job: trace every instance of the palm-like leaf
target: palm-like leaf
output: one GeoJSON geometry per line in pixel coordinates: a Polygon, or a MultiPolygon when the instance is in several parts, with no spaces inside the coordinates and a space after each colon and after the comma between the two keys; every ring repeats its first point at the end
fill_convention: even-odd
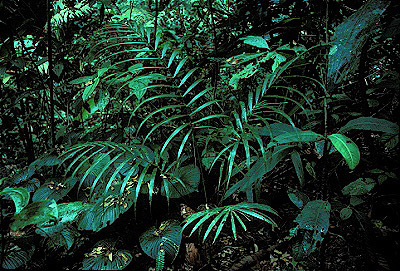
{"type": "Polygon", "coordinates": [[[267,205],[255,203],[239,203],[239,204],[220,207],[209,209],[195,213],[188,217],[186,220],[182,230],[186,229],[190,225],[195,224],[190,234],[191,235],[201,227],[205,225],[207,221],[211,221],[204,234],[203,241],[205,241],[213,229],[216,230],[213,242],[215,242],[227,220],[231,222],[231,227],[235,240],[237,237],[237,221],[246,232],[247,228],[243,220],[249,220],[253,218],[259,219],[276,227],[277,225],[266,212],[278,215],[276,211],[267,205]]]}
{"type": "Polygon", "coordinates": [[[120,187],[120,195],[122,193],[130,180],[141,176],[137,176],[139,168],[149,166],[154,158],[154,154],[149,148],[142,145],[136,145],[128,146],[124,144],[120,144],[109,142],[88,142],[90,143],[79,144],[72,147],[63,153],[60,158],[63,162],[68,164],[67,171],[72,173],[72,177],[79,177],[79,188],[87,181],[92,196],[94,192],[101,193],[107,193],[113,184],[119,180],[123,181],[120,187]]]}

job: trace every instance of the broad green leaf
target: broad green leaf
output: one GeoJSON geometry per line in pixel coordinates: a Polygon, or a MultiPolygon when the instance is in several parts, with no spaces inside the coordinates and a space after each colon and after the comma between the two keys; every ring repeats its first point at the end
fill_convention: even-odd
{"type": "Polygon", "coordinates": [[[26,188],[18,187],[13,188],[7,187],[0,192],[0,196],[3,195],[7,195],[14,201],[15,207],[15,214],[17,214],[29,203],[30,195],[26,188]]]}
{"type": "Polygon", "coordinates": [[[16,231],[23,228],[28,225],[35,224],[40,224],[45,223],[52,219],[58,219],[58,210],[56,202],[53,200],[43,200],[45,201],[34,202],[24,207],[19,214],[14,215],[14,222],[9,226],[12,230],[16,231]]]}
{"type": "Polygon", "coordinates": [[[244,38],[241,39],[244,40],[244,43],[252,46],[259,47],[257,48],[269,49],[269,46],[265,39],[259,36],[248,36],[244,38]]]}
{"type": "Polygon", "coordinates": [[[74,177],[70,177],[66,179],[62,178],[56,178],[46,181],[40,188],[36,190],[34,194],[33,193],[32,201],[36,202],[48,199],[53,199],[57,201],[62,198],[74,187],[78,180],[78,178],[74,177]]]}
{"type": "Polygon", "coordinates": [[[78,212],[82,211],[82,215],[79,217],[78,224],[78,228],[82,230],[87,230],[98,231],[111,224],[115,222],[115,221],[120,215],[128,210],[132,206],[134,194],[133,187],[130,187],[127,191],[127,196],[120,196],[118,185],[113,191],[103,195],[99,198],[88,208],[81,206],[86,210],[79,210],[78,206],[76,210],[77,211],[70,213],[66,219],[70,219],[78,212]]]}
{"type": "Polygon", "coordinates": [[[77,78],[68,82],[71,84],[76,84],[87,83],[94,79],[96,77],[93,75],[91,76],[85,76],[77,78]]]}
{"type": "Polygon", "coordinates": [[[333,47],[328,57],[328,64],[327,75],[329,88],[339,84],[347,78],[347,76],[353,75],[359,65],[364,46],[369,37],[375,33],[375,27],[379,22],[380,18],[388,6],[391,1],[379,0],[364,1],[366,2],[360,8],[336,27],[330,43],[333,47]]]}
{"type": "Polygon", "coordinates": [[[162,183],[161,190],[161,195],[165,196],[169,198],[179,198],[186,195],[196,191],[200,182],[200,169],[196,166],[192,164],[187,166],[179,168],[174,174],[176,179],[170,178],[164,178],[162,183]],[[168,189],[168,194],[167,192],[168,189]]]}
{"type": "Polygon", "coordinates": [[[347,195],[356,196],[365,194],[371,191],[374,187],[376,183],[373,179],[369,178],[360,178],[355,181],[352,182],[343,188],[342,191],[343,195],[347,195]]]}
{"type": "Polygon", "coordinates": [[[328,136],[328,138],[332,143],[336,149],[340,152],[347,163],[349,165],[350,169],[354,169],[358,164],[360,160],[360,153],[357,145],[349,138],[341,134],[333,134],[328,136]]]}
{"type": "Polygon", "coordinates": [[[363,202],[365,201],[360,198],[356,196],[351,196],[350,199],[350,205],[355,206],[359,205],[363,203],[365,203],[363,202]]]}
{"type": "Polygon", "coordinates": [[[281,146],[276,146],[273,150],[266,153],[266,157],[269,158],[265,160],[263,157],[259,157],[257,161],[253,165],[250,169],[245,175],[242,180],[241,180],[234,185],[225,193],[224,198],[225,199],[231,195],[238,190],[243,192],[251,188],[254,183],[258,180],[262,178],[265,174],[271,171],[288,153],[293,146],[289,145],[279,145],[281,146]]]}
{"type": "Polygon", "coordinates": [[[132,261],[133,257],[130,251],[126,250],[116,249],[113,241],[106,240],[98,241],[89,253],[85,253],[85,257],[82,263],[83,265],[83,270],[122,270],[132,261]]]}
{"type": "Polygon", "coordinates": [[[309,197],[305,194],[295,189],[293,189],[289,188],[287,193],[288,193],[289,198],[297,207],[301,209],[302,208],[310,201],[309,197]]]}
{"type": "Polygon", "coordinates": [[[78,231],[75,227],[70,224],[58,223],[56,225],[52,225],[55,224],[51,222],[39,225],[35,232],[43,237],[47,238],[46,242],[49,249],[55,249],[61,247],[67,247],[69,250],[74,243],[76,239],[80,235],[78,231]]]}
{"type": "Polygon", "coordinates": [[[342,220],[346,220],[351,217],[351,216],[353,212],[351,208],[346,207],[346,208],[341,209],[340,214],[340,216],[342,220]]]}
{"type": "Polygon", "coordinates": [[[62,223],[72,222],[76,220],[81,213],[91,208],[92,204],[79,201],[74,202],[64,203],[58,204],[59,220],[62,223]]]}
{"type": "Polygon", "coordinates": [[[162,248],[165,252],[165,259],[170,262],[174,260],[178,253],[182,237],[180,222],[175,220],[167,220],[162,223],[158,229],[154,226],[142,234],[139,238],[140,245],[143,251],[149,256],[154,259],[156,259],[159,252],[162,248]]]}
{"type": "Polygon", "coordinates": [[[299,224],[299,229],[310,230],[314,230],[320,234],[328,232],[331,206],[329,202],[320,200],[315,200],[307,203],[301,213],[297,217],[295,221],[299,224]]]}
{"type": "Polygon", "coordinates": [[[4,252],[4,258],[2,264],[2,268],[10,270],[16,270],[20,267],[25,264],[30,260],[32,256],[35,251],[35,247],[31,244],[29,249],[23,249],[21,245],[18,245],[11,242],[8,242],[5,247],[4,252]]]}
{"type": "Polygon", "coordinates": [[[350,121],[339,130],[340,133],[344,133],[353,129],[364,130],[376,131],[381,132],[393,134],[398,134],[399,132],[399,126],[395,123],[382,119],[371,117],[361,117],[350,121]]]}
{"type": "Polygon", "coordinates": [[[88,99],[94,91],[99,83],[100,82],[100,78],[95,78],[97,79],[94,79],[93,83],[90,84],[86,86],[86,87],[82,96],[83,101],[89,100],[88,99]]]}
{"type": "MultiPolygon", "coordinates": [[[[277,144],[284,144],[296,142],[304,143],[317,141],[323,139],[323,136],[312,131],[303,131],[299,130],[301,131],[289,132],[283,133],[273,138],[273,139],[276,143],[277,144]]],[[[273,143],[271,143],[267,146],[273,146],[273,143]]]]}

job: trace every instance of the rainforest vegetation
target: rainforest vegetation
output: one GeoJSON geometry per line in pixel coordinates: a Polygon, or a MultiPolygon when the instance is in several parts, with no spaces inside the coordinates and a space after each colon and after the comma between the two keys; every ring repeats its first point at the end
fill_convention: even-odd
{"type": "Polygon", "coordinates": [[[399,128],[400,46],[400,2],[392,0],[38,0],[1,0],[0,5],[0,225],[1,268],[12,270],[256,270],[394,270],[400,266],[399,128]]]}

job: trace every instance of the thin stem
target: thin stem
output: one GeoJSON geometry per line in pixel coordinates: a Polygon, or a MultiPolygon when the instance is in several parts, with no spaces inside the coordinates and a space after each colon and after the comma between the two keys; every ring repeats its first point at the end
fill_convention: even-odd
{"type": "Polygon", "coordinates": [[[1,248],[0,263],[0,267],[4,266],[3,265],[4,260],[5,256],[5,250],[6,242],[4,228],[3,208],[3,203],[1,197],[0,199],[0,219],[1,243],[1,248]]]}
{"type": "Polygon", "coordinates": [[[156,14],[155,16],[154,31],[154,41],[155,41],[157,36],[158,20],[159,9],[158,8],[158,0],[156,0],[155,3],[155,10],[156,14]]]}
{"type": "Polygon", "coordinates": [[[52,0],[48,0],[47,3],[47,31],[48,53],[48,59],[49,65],[48,69],[49,73],[49,93],[50,121],[51,144],[51,148],[55,148],[55,131],[54,110],[54,102],[53,69],[53,65],[52,44],[52,34],[51,23],[52,13],[51,15],[52,9],[51,10],[52,4],[52,0]]]}

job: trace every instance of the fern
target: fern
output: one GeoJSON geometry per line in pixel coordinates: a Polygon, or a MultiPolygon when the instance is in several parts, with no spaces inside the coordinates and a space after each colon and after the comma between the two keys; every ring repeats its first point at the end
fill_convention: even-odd
{"type": "Polygon", "coordinates": [[[81,17],[90,15],[95,10],[87,3],[77,3],[72,6],[64,4],[64,0],[58,0],[53,3],[54,13],[53,17],[52,15],[51,22],[52,26],[59,29],[69,22],[81,17]]]}

